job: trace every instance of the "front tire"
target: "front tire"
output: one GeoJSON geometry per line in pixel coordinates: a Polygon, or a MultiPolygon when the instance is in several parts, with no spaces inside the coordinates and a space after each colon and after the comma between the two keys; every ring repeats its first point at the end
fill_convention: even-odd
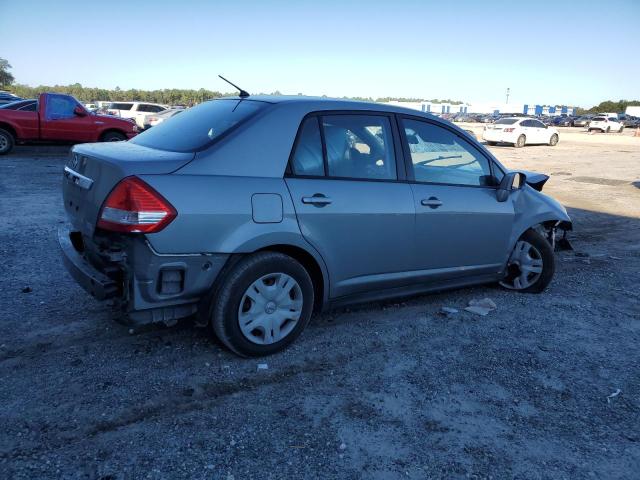
{"type": "Polygon", "coordinates": [[[13,148],[15,144],[15,140],[12,134],[4,129],[0,129],[0,155],[4,155],[9,153],[13,148]]]}
{"type": "Polygon", "coordinates": [[[549,145],[551,146],[555,146],[558,144],[559,138],[557,134],[553,134],[550,138],[549,145]]]}
{"type": "Polygon", "coordinates": [[[211,324],[213,331],[219,340],[232,351],[241,356],[250,357],[269,355],[284,349],[300,335],[310,320],[314,302],[314,290],[312,281],[306,269],[292,257],[276,252],[260,252],[241,259],[224,278],[215,296],[211,316],[211,324]]]}
{"type": "Polygon", "coordinates": [[[102,136],[101,141],[105,142],[109,142],[122,141],[126,140],[126,136],[123,134],[119,132],[113,131],[109,131],[111,132],[107,132],[102,136]]]}
{"type": "Polygon", "coordinates": [[[521,148],[525,146],[526,144],[526,139],[525,135],[520,135],[514,145],[517,148],[521,148]]]}
{"type": "Polygon", "coordinates": [[[528,229],[516,243],[507,263],[505,278],[499,284],[506,288],[526,293],[541,293],[548,285],[553,277],[555,269],[555,260],[552,247],[546,239],[535,230],[528,229]]]}
{"type": "Polygon", "coordinates": [[[610,131],[610,127],[607,127],[605,131],[605,133],[609,133],[610,131]]]}

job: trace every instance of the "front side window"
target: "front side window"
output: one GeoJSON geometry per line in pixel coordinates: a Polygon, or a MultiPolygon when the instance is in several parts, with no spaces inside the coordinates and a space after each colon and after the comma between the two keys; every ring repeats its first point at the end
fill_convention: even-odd
{"type": "Polygon", "coordinates": [[[493,185],[489,163],[488,159],[468,142],[449,130],[431,123],[403,118],[402,122],[410,153],[414,172],[415,180],[419,182],[477,186],[486,186],[493,185]]]}
{"type": "Polygon", "coordinates": [[[319,122],[318,117],[308,117],[305,121],[300,132],[294,154],[292,160],[292,165],[294,174],[304,176],[324,176],[324,164],[319,122]]]}
{"type": "Polygon", "coordinates": [[[396,164],[389,118],[385,116],[369,115],[333,115],[321,117],[327,157],[328,177],[382,180],[397,180],[396,164]]]}
{"type": "Polygon", "coordinates": [[[71,97],[64,95],[49,94],[47,98],[46,119],[49,120],[56,120],[72,118],[75,116],[74,111],[75,108],[78,104],[76,100],[71,97]]]}

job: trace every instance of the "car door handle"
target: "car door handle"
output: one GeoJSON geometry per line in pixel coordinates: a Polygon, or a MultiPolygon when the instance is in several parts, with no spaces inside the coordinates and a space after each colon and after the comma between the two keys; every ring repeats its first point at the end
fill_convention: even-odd
{"type": "Polygon", "coordinates": [[[429,197],[428,199],[424,199],[420,202],[423,206],[427,206],[433,209],[437,208],[443,205],[442,201],[441,201],[436,197],[429,197]]]}
{"type": "Polygon", "coordinates": [[[332,203],[332,200],[328,197],[327,197],[322,194],[314,194],[313,196],[307,197],[302,197],[302,203],[306,204],[310,204],[315,206],[322,207],[332,203]]]}

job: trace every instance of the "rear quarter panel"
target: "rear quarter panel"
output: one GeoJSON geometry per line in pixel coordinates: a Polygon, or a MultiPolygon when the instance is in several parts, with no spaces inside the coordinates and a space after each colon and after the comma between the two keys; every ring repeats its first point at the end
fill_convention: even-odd
{"type": "Polygon", "coordinates": [[[174,254],[187,253],[248,253],[274,244],[287,244],[308,247],[302,238],[289,192],[283,178],[231,177],[213,177],[201,175],[141,175],[140,177],[165,197],[176,209],[178,213],[176,219],[163,230],[147,236],[154,249],[160,253],[174,254]],[[282,215],[275,221],[268,223],[255,221],[252,200],[255,194],[270,194],[280,196],[282,203],[282,215]]]}

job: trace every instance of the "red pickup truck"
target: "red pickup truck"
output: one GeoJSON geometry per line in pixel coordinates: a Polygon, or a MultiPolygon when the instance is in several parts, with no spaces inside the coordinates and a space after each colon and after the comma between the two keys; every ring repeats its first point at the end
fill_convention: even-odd
{"type": "Polygon", "coordinates": [[[55,93],[43,93],[39,95],[35,111],[0,108],[0,155],[8,153],[16,143],[47,142],[61,142],[74,143],[108,141],[119,141],[132,138],[137,134],[138,128],[133,121],[106,115],[97,115],[86,110],[73,96],[55,93]]]}

